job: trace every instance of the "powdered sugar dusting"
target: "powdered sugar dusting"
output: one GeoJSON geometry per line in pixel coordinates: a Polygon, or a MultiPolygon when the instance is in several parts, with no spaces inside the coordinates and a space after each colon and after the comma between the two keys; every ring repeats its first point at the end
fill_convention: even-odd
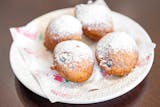
{"type": "Polygon", "coordinates": [[[93,56],[92,51],[87,45],[82,42],[74,40],[68,40],[70,41],[65,41],[60,43],[56,46],[54,51],[55,59],[58,63],[64,65],[64,66],[68,64],[70,64],[81,61],[85,59],[87,59],[92,62],[94,61],[94,57],[93,56]]]}
{"type": "Polygon", "coordinates": [[[63,15],[59,17],[58,17],[51,22],[48,28],[51,34],[56,34],[61,37],[62,36],[68,36],[72,34],[82,34],[82,26],[79,20],[78,21],[75,17],[68,15],[63,15]]]}
{"type": "Polygon", "coordinates": [[[100,3],[97,1],[95,3],[83,4],[77,5],[76,8],[76,17],[81,21],[83,25],[85,25],[89,27],[104,28],[112,26],[111,24],[112,20],[111,16],[111,12],[110,10],[105,3],[104,1],[104,4],[100,3]]]}
{"type": "Polygon", "coordinates": [[[108,52],[108,50],[114,50],[112,51],[117,52],[121,50],[124,50],[128,52],[137,51],[137,46],[135,40],[130,37],[127,33],[123,32],[112,32],[114,33],[110,33],[103,37],[98,43],[96,48],[97,50],[97,54],[98,54],[100,58],[106,55],[106,52],[108,52]]]}

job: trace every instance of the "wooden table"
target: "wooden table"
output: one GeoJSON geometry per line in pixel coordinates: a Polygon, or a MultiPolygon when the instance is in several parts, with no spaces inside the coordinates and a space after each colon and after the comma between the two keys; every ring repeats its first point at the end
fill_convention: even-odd
{"type": "MultiPolygon", "coordinates": [[[[14,75],[10,66],[9,59],[9,52],[12,41],[10,36],[9,27],[18,26],[24,25],[33,19],[43,14],[53,10],[68,7],[74,6],[76,4],[81,3],[85,3],[87,0],[0,0],[0,58],[0,107],[56,107],[54,106],[60,107],[81,106],[83,107],[84,105],[73,105],[60,103],[56,103],[52,104],[47,100],[33,93],[26,88],[18,81],[14,75]]],[[[157,45],[155,52],[155,58],[154,63],[150,72],[146,79],[134,89],[128,93],[122,96],[112,100],[101,103],[89,105],[85,105],[89,107],[93,106],[118,107],[159,107],[160,105],[160,65],[160,36],[160,0],[106,0],[108,4],[113,10],[124,14],[125,15],[129,16],[141,24],[147,31],[150,35],[152,39],[157,45]]]]}

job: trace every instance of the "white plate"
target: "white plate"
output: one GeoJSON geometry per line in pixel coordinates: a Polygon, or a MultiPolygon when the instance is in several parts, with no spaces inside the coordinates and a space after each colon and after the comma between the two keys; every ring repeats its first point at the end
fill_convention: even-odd
{"type": "MultiPolygon", "coordinates": [[[[101,92],[99,92],[99,96],[89,99],[83,99],[85,100],[79,99],[75,99],[71,101],[70,99],[63,100],[58,102],[62,102],[76,104],[84,104],[95,103],[104,101],[112,99],[122,95],[128,92],[132,89],[136,87],[147,75],[148,74],[153,63],[154,55],[154,51],[152,51],[151,54],[150,59],[144,67],[137,72],[133,72],[127,77],[130,78],[128,81],[121,81],[117,88],[113,89],[109,92],[108,92],[104,90],[101,92]],[[144,71],[139,71],[142,70],[144,71]],[[100,95],[103,94],[105,95],[100,95]]],[[[13,41],[10,51],[10,62],[14,73],[21,83],[29,89],[35,93],[45,98],[47,98],[46,97],[41,90],[39,85],[35,79],[32,75],[26,68],[22,58],[15,45],[13,41]]],[[[143,41],[147,41],[151,42],[151,40],[149,36],[141,26],[131,19],[119,13],[113,12],[112,13],[116,31],[124,31],[128,32],[133,35],[134,35],[135,40],[137,36],[141,36],[141,40],[143,41]]],[[[40,21],[45,20],[46,17],[52,17],[57,15],[64,14],[68,13],[72,11],[73,13],[73,8],[68,8],[70,9],[63,9],[54,11],[46,14],[32,21],[31,23],[37,23],[40,21]]],[[[49,22],[45,23],[46,24],[49,22]]]]}

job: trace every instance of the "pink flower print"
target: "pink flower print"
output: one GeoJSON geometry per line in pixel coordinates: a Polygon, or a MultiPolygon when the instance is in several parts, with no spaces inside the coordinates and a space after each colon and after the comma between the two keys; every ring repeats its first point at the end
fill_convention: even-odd
{"type": "Polygon", "coordinates": [[[147,55],[145,58],[139,61],[138,60],[137,66],[140,67],[141,67],[147,64],[147,63],[150,59],[150,55],[147,55]]]}
{"type": "Polygon", "coordinates": [[[34,54],[34,53],[31,49],[25,48],[23,48],[24,51],[29,54],[34,54]]]}
{"type": "Polygon", "coordinates": [[[146,59],[147,61],[150,60],[150,55],[146,56],[146,59]]]}
{"type": "Polygon", "coordinates": [[[138,60],[137,66],[140,67],[144,66],[146,63],[146,61],[144,60],[140,60],[139,62],[138,60]]]}
{"type": "Polygon", "coordinates": [[[56,91],[58,90],[53,89],[51,89],[51,93],[57,96],[64,97],[69,97],[71,96],[66,93],[56,91]]]}
{"type": "Polygon", "coordinates": [[[23,27],[21,28],[16,28],[16,31],[21,34],[25,36],[26,37],[31,38],[29,39],[35,40],[37,36],[37,33],[32,31],[29,29],[26,28],[28,27],[23,27]]]}
{"type": "Polygon", "coordinates": [[[54,80],[56,80],[60,82],[63,82],[65,80],[59,75],[54,75],[54,80]]]}
{"type": "Polygon", "coordinates": [[[102,71],[102,76],[105,77],[110,75],[107,73],[108,72],[102,71]]]}

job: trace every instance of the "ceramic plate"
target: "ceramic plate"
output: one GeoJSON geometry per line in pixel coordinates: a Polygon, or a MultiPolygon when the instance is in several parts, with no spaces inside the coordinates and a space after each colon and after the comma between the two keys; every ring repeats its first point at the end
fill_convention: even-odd
{"type": "MultiPolygon", "coordinates": [[[[140,67],[138,66],[128,75],[122,78],[118,78],[112,77],[114,78],[108,78],[107,83],[102,85],[104,85],[104,87],[102,86],[100,90],[91,92],[87,95],[91,97],[85,98],[85,97],[81,99],[78,98],[70,100],[71,99],[64,99],[56,102],[61,102],[77,104],[84,104],[95,103],[104,101],[112,99],[122,95],[128,92],[134,88],[146,77],[150,70],[153,62],[154,56],[154,51],[151,51],[147,57],[146,55],[146,59],[145,64],[144,64],[140,67]]],[[[35,78],[32,76],[31,72],[26,69],[25,63],[23,59],[23,57],[21,57],[20,53],[16,46],[14,42],[13,41],[10,51],[10,62],[14,73],[21,83],[33,92],[45,98],[46,98],[35,78]]],[[[151,42],[151,40],[149,36],[146,32],[141,26],[131,19],[121,14],[116,12],[112,12],[112,14],[114,22],[114,27],[115,31],[124,31],[131,34],[136,41],[137,43],[146,41],[151,42]],[[139,40],[136,39],[139,38],[139,40]]],[[[34,24],[42,29],[42,32],[44,32],[47,25],[49,21],[50,20],[54,17],[64,14],[73,14],[74,9],[72,8],[68,8],[66,9],[62,9],[51,12],[37,18],[30,22],[30,24],[34,24]]]]}

